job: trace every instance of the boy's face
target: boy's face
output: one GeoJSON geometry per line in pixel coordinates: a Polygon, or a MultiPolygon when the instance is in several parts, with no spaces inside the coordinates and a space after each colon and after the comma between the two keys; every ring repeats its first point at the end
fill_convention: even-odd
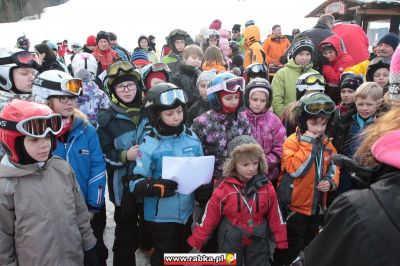
{"type": "Polygon", "coordinates": [[[326,130],[328,119],[320,117],[318,118],[311,118],[307,120],[307,131],[316,138],[319,138],[323,136],[326,130]]]}
{"type": "Polygon", "coordinates": [[[263,112],[265,110],[267,102],[267,97],[266,93],[259,91],[252,93],[250,97],[249,98],[249,106],[250,110],[254,112],[256,114],[263,112]]]}
{"type": "Polygon", "coordinates": [[[335,51],[331,49],[330,50],[326,50],[322,52],[322,54],[329,62],[333,61],[336,57],[336,51],[335,51]]]}
{"type": "Polygon", "coordinates": [[[173,127],[179,126],[183,120],[183,111],[182,106],[178,106],[177,108],[168,110],[165,110],[160,113],[161,119],[166,125],[173,127]]]}
{"type": "Polygon", "coordinates": [[[367,96],[366,98],[357,97],[355,100],[357,111],[361,118],[366,119],[372,116],[376,113],[378,105],[378,101],[373,99],[371,96],[367,96]]]}
{"type": "Polygon", "coordinates": [[[251,158],[252,159],[243,160],[239,160],[236,164],[236,171],[239,176],[248,179],[250,179],[258,173],[259,159],[251,158]]]}
{"type": "Polygon", "coordinates": [[[175,43],[175,48],[178,50],[176,51],[182,52],[184,50],[185,46],[185,40],[176,40],[175,43]]]}
{"type": "Polygon", "coordinates": [[[209,81],[205,80],[201,81],[200,82],[198,88],[200,96],[201,96],[203,100],[207,100],[207,88],[209,81]]]}
{"type": "Polygon", "coordinates": [[[220,99],[222,99],[222,103],[226,108],[233,109],[237,108],[239,105],[240,97],[240,93],[232,93],[230,94],[225,95],[220,99]]]}
{"type": "Polygon", "coordinates": [[[137,87],[135,82],[131,81],[125,81],[127,82],[122,82],[116,85],[114,88],[117,95],[124,103],[130,103],[134,100],[137,93],[137,87]]]}
{"type": "Polygon", "coordinates": [[[196,68],[199,68],[201,66],[202,58],[197,55],[193,54],[191,54],[186,60],[186,65],[188,65],[192,66],[196,68]]]}
{"type": "Polygon", "coordinates": [[[309,64],[311,60],[311,53],[308,51],[300,51],[302,52],[298,53],[294,59],[295,63],[302,66],[309,64]]]}
{"type": "Polygon", "coordinates": [[[98,46],[100,50],[104,51],[110,48],[110,43],[105,39],[100,39],[98,43],[98,46]]]}
{"type": "Polygon", "coordinates": [[[51,139],[50,137],[40,138],[34,138],[29,136],[25,136],[24,139],[24,146],[28,154],[35,160],[39,162],[45,162],[49,158],[49,154],[51,149],[51,139]]]}
{"type": "Polygon", "coordinates": [[[342,102],[348,105],[354,102],[354,98],[355,92],[354,90],[348,88],[345,88],[341,89],[341,98],[342,102]]]}
{"type": "Polygon", "coordinates": [[[378,69],[374,72],[373,81],[379,85],[379,86],[383,88],[384,87],[389,83],[389,69],[385,68],[381,68],[379,69],[378,69]]]}

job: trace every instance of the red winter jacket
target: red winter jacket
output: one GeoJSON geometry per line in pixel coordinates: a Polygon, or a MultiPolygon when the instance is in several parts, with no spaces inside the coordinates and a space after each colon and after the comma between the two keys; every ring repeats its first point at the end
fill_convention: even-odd
{"type": "MultiPolygon", "coordinates": [[[[200,224],[196,224],[192,234],[188,239],[189,246],[200,250],[211,235],[213,231],[220,223],[223,218],[227,218],[229,223],[233,225],[235,229],[240,228],[250,235],[256,230],[260,232],[260,226],[264,225],[263,231],[267,231],[264,219],[268,220],[267,224],[274,237],[277,247],[283,249],[288,247],[286,225],[283,221],[279,209],[276,194],[272,184],[268,181],[264,175],[256,175],[251,182],[247,184],[247,189],[243,183],[234,177],[224,178],[214,191],[207,205],[200,224]],[[252,211],[253,215],[251,215],[243,199],[243,196],[247,201],[248,205],[252,207],[252,211]],[[245,195],[245,190],[250,191],[252,188],[256,193],[249,194],[248,199],[245,195]],[[253,218],[254,225],[251,227],[246,223],[253,218]]],[[[252,239],[242,233],[241,245],[251,245],[252,239]]]]}
{"type": "Polygon", "coordinates": [[[341,44],[341,40],[339,36],[335,34],[326,38],[325,40],[320,43],[320,50],[322,45],[326,43],[330,43],[336,49],[337,55],[335,59],[322,67],[322,72],[328,84],[335,85],[339,85],[340,81],[340,77],[346,67],[347,68],[353,66],[354,64],[352,57],[343,51],[341,44]]]}

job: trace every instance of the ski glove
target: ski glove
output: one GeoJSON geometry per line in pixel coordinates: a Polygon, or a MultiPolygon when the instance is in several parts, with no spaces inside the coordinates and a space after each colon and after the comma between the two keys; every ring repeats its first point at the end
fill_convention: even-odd
{"type": "Polygon", "coordinates": [[[146,178],[136,184],[134,189],[134,193],[138,196],[147,197],[154,197],[154,196],[163,198],[164,197],[170,197],[175,195],[175,189],[176,191],[178,185],[175,181],[166,179],[160,179],[146,178]]]}
{"type": "Polygon", "coordinates": [[[96,248],[93,248],[87,251],[84,251],[84,266],[97,266],[98,262],[98,261],[96,253],[96,248]]]}
{"type": "Polygon", "coordinates": [[[207,184],[201,185],[194,191],[195,198],[200,204],[200,205],[204,206],[208,201],[211,197],[214,187],[215,186],[211,183],[207,184]]]}

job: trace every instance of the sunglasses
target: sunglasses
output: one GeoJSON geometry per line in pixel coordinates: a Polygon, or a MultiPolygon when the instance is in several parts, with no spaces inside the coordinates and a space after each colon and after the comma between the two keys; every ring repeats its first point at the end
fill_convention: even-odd
{"type": "Polygon", "coordinates": [[[35,77],[33,84],[44,88],[61,91],[65,92],[70,93],[76,96],[80,96],[82,93],[82,85],[83,83],[81,79],[78,79],[74,78],[66,80],[59,82],[55,82],[43,79],[39,77],[35,77]]]}
{"type": "Polygon", "coordinates": [[[107,77],[109,78],[113,78],[119,75],[120,72],[127,73],[134,72],[132,71],[136,68],[130,62],[126,61],[118,61],[109,65],[106,71],[107,77]]]}
{"type": "Polygon", "coordinates": [[[331,114],[335,111],[336,107],[334,102],[314,102],[312,103],[308,103],[304,105],[304,109],[307,113],[311,114],[315,114],[315,115],[320,113],[323,112],[326,114],[331,114]]]}
{"type": "Polygon", "coordinates": [[[221,91],[225,91],[233,93],[237,92],[239,89],[242,93],[244,91],[245,83],[245,82],[244,78],[240,77],[236,77],[224,81],[224,82],[217,84],[211,87],[207,88],[207,95],[211,94],[215,92],[221,91]]]}
{"type": "Polygon", "coordinates": [[[17,66],[24,67],[36,67],[37,65],[37,60],[38,56],[37,53],[33,53],[28,51],[21,51],[11,55],[10,57],[0,58],[0,65],[13,64],[14,62],[17,66]]]}

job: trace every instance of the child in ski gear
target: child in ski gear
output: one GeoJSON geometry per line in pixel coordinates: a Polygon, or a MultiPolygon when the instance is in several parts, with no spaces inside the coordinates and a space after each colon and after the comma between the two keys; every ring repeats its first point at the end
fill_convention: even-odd
{"type": "Polygon", "coordinates": [[[367,69],[366,76],[366,81],[370,82],[374,82],[381,86],[384,91],[384,93],[386,93],[388,88],[389,82],[389,80],[390,58],[384,57],[376,57],[371,60],[371,61],[367,69]]]}
{"type": "Polygon", "coordinates": [[[141,76],[142,81],[144,86],[144,92],[148,91],[148,90],[154,86],[159,83],[165,82],[169,82],[170,72],[170,70],[167,64],[163,63],[159,63],[155,64],[149,64],[144,67],[140,70],[141,76]]]}
{"type": "Polygon", "coordinates": [[[48,106],[28,101],[15,100],[6,105],[0,114],[0,142],[7,152],[0,164],[0,236],[1,240],[0,257],[1,265],[30,265],[34,266],[49,265],[79,265],[92,266],[97,265],[95,250],[96,240],[90,227],[88,210],[75,178],[74,172],[67,162],[52,154],[56,144],[56,136],[62,129],[62,119],[60,115],[54,113],[48,106]]]}
{"type": "Polygon", "coordinates": [[[74,78],[67,73],[56,70],[50,70],[42,73],[35,77],[32,93],[34,100],[42,103],[46,103],[54,112],[62,115],[63,125],[62,129],[57,135],[57,146],[55,147],[54,154],[68,161],[74,171],[82,193],[84,197],[90,213],[91,219],[91,224],[95,235],[98,241],[96,245],[96,251],[101,262],[105,262],[108,256],[108,252],[102,238],[105,225],[106,215],[105,211],[104,196],[106,180],[106,167],[98,136],[94,127],[90,124],[85,115],[75,108],[76,101],[82,93],[82,80],[74,78]]]}
{"type": "Polygon", "coordinates": [[[202,67],[201,67],[203,71],[211,70],[213,69],[217,71],[217,73],[225,72],[226,70],[226,66],[225,68],[226,63],[222,54],[220,50],[217,46],[211,45],[205,50],[204,54],[202,67]]]}
{"type": "Polygon", "coordinates": [[[145,110],[152,128],[145,136],[142,144],[140,144],[133,173],[136,178],[129,183],[129,190],[138,197],[143,197],[144,203],[144,215],[145,225],[148,229],[154,242],[154,252],[150,258],[151,265],[163,265],[163,253],[171,253],[187,252],[191,249],[186,242],[192,222],[192,216],[194,205],[194,194],[175,193],[178,185],[175,181],[162,178],[163,156],[195,157],[204,155],[201,143],[195,134],[184,126],[187,115],[186,107],[187,97],[185,91],[170,83],[160,83],[147,92],[144,102],[145,110]]]}
{"type": "Polygon", "coordinates": [[[99,31],[97,34],[96,39],[96,46],[92,54],[96,59],[99,65],[99,72],[98,74],[107,69],[108,66],[115,61],[120,58],[119,54],[116,52],[111,48],[110,39],[108,32],[103,31],[99,31]]]}
{"type": "Polygon", "coordinates": [[[269,230],[271,230],[273,238],[278,248],[283,249],[287,248],[286,226],[280,213],[274,188],[265,175],[268,169],[263,149],[253,137],[243,135],[234,138],[229,144],[228,148],[229,156],[224,165],[224,177],[214,191],[204,213],[202,220],[197,224],[188,240],[189,245],[196,250],[201,250],[213,231],[218,227],[218,252],[236,253],[237,265],[269,265],[268,261],[270,256],[269,239],[269,230]]]}
{"type": "Polygon", "coordinates": [[[173,63],[178,61],[179,56],[183,51],[186,45],[186,38],[188,35],[186,31],[179,29],[174,29],[174,30],[170,32],[167,39],[168,43],[171,48],[171,51],[166,56],[162,57],[162,62],[168,64],[173,63]]]}
{"type": "Polygon", "coordinates": [[[243,78],[245,79],[246,84],[248,84],[252,79],[257,78],[262,78],[268,80],[269,78],[268,73],[268,69],[266,65],[264,64],[255,63],[247,66],[245,70],[244,68],[243,74],[243,78]]]}
{"type": "Polygon", "coordinates": [[[312,93],[304,96],[299,100],[297,109],[298,119],[298,128],[297,132],[292,134],[284,143],[283,147],[282,168],[283,175],[279,179],[277,193],[280,207],[287,224],[289,248],[284,251],[277,249],[275,256],[275,260],[278,265],[286,265],[291,263],[302,249],[304,249],[317,234],[320,223],[320,218],[319,214],[326,211],[326,196],[328,191],[336,190],[338,183],[339,171],[332,161],[332,155],[337,152],[326,135],[328,125],[335,110],[335,103],[326,95],[322,93],[312,93]]]}
{"type": "Polygon", "coordinates": [[[278,176],[280,169],[280,160],[282,156],[282,146],[286,136],[286,131],[278,117],[270,111],[270,108],[272,100],[272,89],[269,83],[266,79],[256,78],[250,81],[245,88],[244,101],[246,109],[243,113],[249,121],[251,126],[252,135],[263,148],[267,164],[268,164],[268,172],[265,173],[269,180],[275,180],[278,176]]]}

